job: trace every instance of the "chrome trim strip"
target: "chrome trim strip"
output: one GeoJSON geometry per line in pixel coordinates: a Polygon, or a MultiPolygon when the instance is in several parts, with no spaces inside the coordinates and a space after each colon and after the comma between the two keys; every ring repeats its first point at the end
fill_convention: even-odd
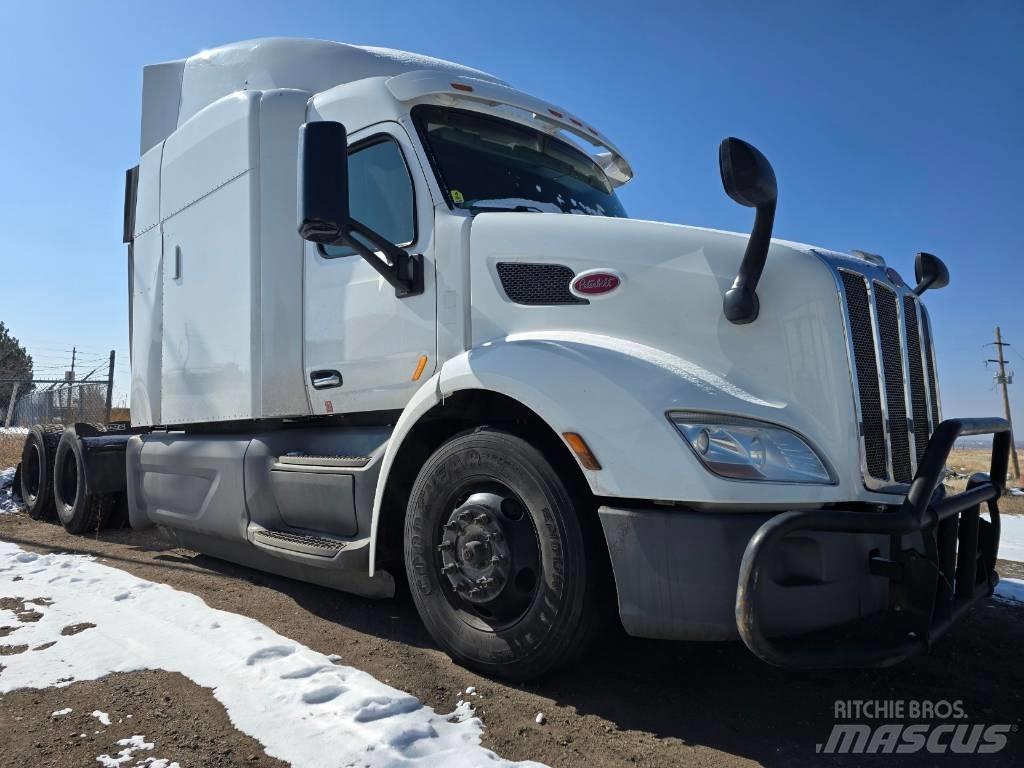
{"type": "MultiPolygon", "coordinates": [[[[919,318],[922,314],[927,328],[928,344],[922,344],[923,350],[926,346],[925,354],[930,355],[935,385],[934,399],[935,409],[929,408],[929,418],[932,418],[933,411],[938,414],[938,422],[942,422],[942,412],[941,389],[939,382],[938,369],[933,327],[930,318],[930,314],[922,302],[918,302],[919,310],[919,318]]],[[[925,367],[926,388],[930,391],[932,376],[929,375],[928,366],[925,367]]],[[[932,430],[937,427],[937,423],[932,423],[932,430]]]]}
{"type": "MultiPolygon", "coordinates": [[[[907,330],[903,299],[906,294],[896,290],[896,298],[901,356],[901,361],[904,384],[904,395],[905,411],[907,418],[908,443],[910,456],[911,478],[916,477],[918,465],[916,447],[916,436],[914,427],[913,390],[913,383],[910,370],[909,353],[909,339],[907,330]]],[[[919,346],[923,346],[920,341],[920,325],[918,329],[919,346]]]]}
{"type": "Polygon", "coordinates": [[[815,252],[830,270],[835,284],[842,322],[843,331],[846,344],[847,359],[850,376],[851,391],[858,434],[860,465],[860,473],[866,487],[871,488],[868,481],[873,479],[868,470],[863,416],[859,393],[858,377],[853,344],[852,328],[845,293],[845,289],[840,276],[840,271],[824,257],[815,252]]]}

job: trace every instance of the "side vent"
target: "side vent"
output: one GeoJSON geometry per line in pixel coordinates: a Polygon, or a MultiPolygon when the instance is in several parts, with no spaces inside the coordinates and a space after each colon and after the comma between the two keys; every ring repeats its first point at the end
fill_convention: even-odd
{"type": "Polygon", "coordinates": [[[576,274],[569,267],[557,264],[510,262],[503,262],[496,265],[503,290],[510,300],[517,304],[534,306],[555,305],[588,305],[590,301],[573,295],[568,287],[576,274]]]}

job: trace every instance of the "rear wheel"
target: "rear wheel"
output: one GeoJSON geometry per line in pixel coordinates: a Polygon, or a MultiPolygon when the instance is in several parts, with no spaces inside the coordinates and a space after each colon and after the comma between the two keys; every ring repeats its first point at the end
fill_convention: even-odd
{"type": "Polygon", "coordinates": [[[485,428],[450,439],[425,463],[412,489],[405,526],[405,562],[411,590],[419,612],[432,636],[456,661],[486,674],[517,680],[533,678],[574,659],[594,636],[598,615],[594,556],[570,493],[542,453],[521,438],[497,430],[485,428]]]}
{"type": "Polygon", "coordinates": [[[55,510],[53,491],[54,462],[59,442],[64,429],[62,425],[35,425],[31,429],[26,439],[22,454],[20,492],[27,511],[31,518],[38,520],[54,518],[55,510]]]}
{"type": "Polygon", "coordinates": [[[82,446],[75,429],[71,428],[64,432],[56,452],[54,475],[54,497],[57,515],[66,530],[75,534],[98,530],[100,522],[108,518],[117,498],[112,494],[87,494],[86,471],[82,446]]]}

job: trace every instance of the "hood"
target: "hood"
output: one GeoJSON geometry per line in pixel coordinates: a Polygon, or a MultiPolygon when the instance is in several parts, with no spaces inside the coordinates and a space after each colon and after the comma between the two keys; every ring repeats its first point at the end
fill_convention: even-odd
{"type": "MultiPolygon", "coordinates": [[[[791,426],[815,440],[829,442],[823,437],[849,434],[857,428],[840,301],[830,260],[846,257],[794,243],[773,241],[757,292],[761,310],[756,322],[740,326],[729,322],[723,314],[723,297],[734,279],[747,242],[747,235],[655,222],[585,216],[530,213],[491,213],[475,216],[470,232],[473,345],[518,335],[583,334],[589,339],[609,338],[674,358],[680,366],[714,376],[750,396],[725,402],[722,409],[791,426]],[[592,270],[617,276],[619,285],[603,295],[575,296],[567,289],[576,276],[592,270]]],[[[833,460],[857,459],[833,454],[833,460]]]]}

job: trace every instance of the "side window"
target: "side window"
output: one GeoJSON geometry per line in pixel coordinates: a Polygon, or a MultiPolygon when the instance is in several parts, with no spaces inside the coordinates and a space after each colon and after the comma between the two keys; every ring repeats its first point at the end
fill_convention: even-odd
{"type": "MultiPolygon", "coordinates": [[[[349,204],[351,217],[366,225],[397,245],[406,246],[415,241],[415,222],[413,185],[399,145],[392,138],[381,138],[363,146],[358,146],[349,154],[349,204]]],[[[352,249],[346,246],[325,246],[326,256],[343,256],[353,254],[352,249]]]]}

